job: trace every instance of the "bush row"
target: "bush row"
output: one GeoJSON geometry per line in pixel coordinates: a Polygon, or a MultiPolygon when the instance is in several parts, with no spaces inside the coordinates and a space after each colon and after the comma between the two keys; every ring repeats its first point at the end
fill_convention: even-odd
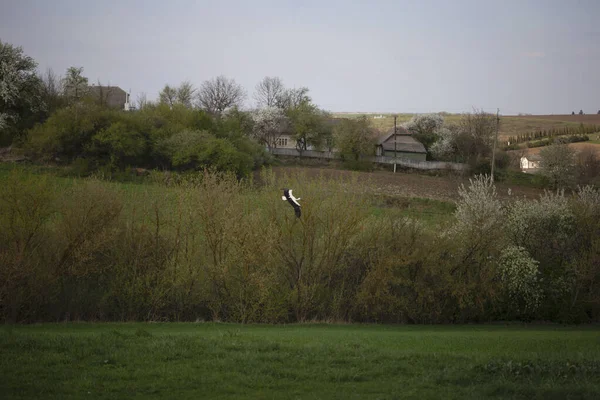
{"type": "Polygon", "coordinates": [[[392,212],[373,216],[370,200],[353,180],[310,179],[302,175],[276,177],[265,168],[255,182],[238,180],[231,174],[208,171],[188,175],[176,181],[157,174],[154,184],[127,186],[93,180],[63,181],[14,169],[0,190],[0,315],[3,320],[22,322],[75,320],[125,321],[184,321],[207,320],[278,323],[313,320],[359,321],[393,323],[458,323],[514,319],[577,322],[600,321],[600,193],[586,186],[573,196],[550,192],[537,200],[500,201],[490,180],[480,175],[460,191],[460,199],[453,223],[432,229],[392,212]],[[280,187],[292,187],[296,195],[302,197],[303,213],[299,220],[286,202],[281,201],[280,187]]]}
{"type": "Polygon", "coordinates": [[[130,113],[103,108],[92,102],[81,102],[58,110],[46,121],[30,130],[23,145],[29,155],[35,159],[73,165],[75,171],[84,176],[100,169],[107,172],[124,169],[129,166],[180,170],[214,167],[222,171],[231,171],[241,177],[268,161],[268,156],[263,148],[248,136],[250,117],[244,113],[233,110],[221,118],[213,118],[204,111],[191,109],[179,104],[170,107],[163,104],[149,106],[139,111],[130,113]]]}

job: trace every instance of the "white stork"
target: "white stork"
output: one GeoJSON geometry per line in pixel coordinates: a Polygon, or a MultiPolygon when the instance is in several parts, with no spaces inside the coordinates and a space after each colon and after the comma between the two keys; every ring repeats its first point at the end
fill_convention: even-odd
{"type": "Polygon", "coordinates": [[[285,189],[284,187],[283,191],[284,195],[282,196],[282,200],[287,201],[290,203],[290,204],[294,209],[296,217],[300,218],[301,214],[301,207],[298,201],[301,198],[295,198],[292,193],[292,189],[285,189]]]}

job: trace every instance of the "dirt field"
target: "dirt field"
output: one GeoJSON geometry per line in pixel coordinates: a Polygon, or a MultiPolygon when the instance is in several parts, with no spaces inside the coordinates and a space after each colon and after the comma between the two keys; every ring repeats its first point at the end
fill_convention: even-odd
{"type": "Polygon", "coordinates": [[[600,125],[600,114],[587,114],[581,115],[575,114],[577,115],[543,115],[521,116],[515,116],[509,118],[520,119],[540,119],[547,120],[568,122],[577,123],[592,124],[596,124],[600,125]]]}
{"type": "MultiPolygon", "coordinates": [[[[380,194],[401,197],[412,197],[427,198],[454,202],[459,198],[458,191],[460,184],[469,185],[468,178],[453,176],[442,177],[430,176],[414,173],[380,171],[372,172],[358,172],[318,167],[299,167],[287,166],[273,168],[274,173],[278,175],[285,173],[292,174],[296,172],[304,173],[309,177],[316,177],[322,174],[326,177],[348,177],[352,174],[356,174],[358,181],[364,184],[364,188],[374,194],[380,194]]],[[[503,198],[508,197],[508,189],[511,189],[513,198],[516,196],[530,198],[537,198],[544,191],[539,189],[501,184],[497,184],[498,195],[503,198]]]]}

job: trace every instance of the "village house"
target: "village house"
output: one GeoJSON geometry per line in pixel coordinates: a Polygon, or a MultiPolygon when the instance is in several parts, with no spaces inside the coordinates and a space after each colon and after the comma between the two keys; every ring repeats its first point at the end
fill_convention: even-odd
{"type": "Polygon", "coordinates": [[[378,138],[376,150],[376,155],[379,156],[394,157],[404,159],[408,159],[416,161],[426,161],[427,152],[423,144],[413,138],[409,131],[403,127],[397,127],[395,131],[393,127],[386,133],[378,138]]]}
{"type": "Polygon", "coordinates": [[[528,155],[523,156],[520,158],[521,170],[523,172],[534,172],[538,170],[540,166],[541,157],[539,155],[535,154],[530,154],[528,155]]]}
{"type": "Polygon", "coordinates": [[[89,91],[89,96],[93,99],[97,101],[102,105],[112,108],[129,111],[129,94],[119,87],[117,86],[111,86],[93,85],[88,87],[89,91]]]}

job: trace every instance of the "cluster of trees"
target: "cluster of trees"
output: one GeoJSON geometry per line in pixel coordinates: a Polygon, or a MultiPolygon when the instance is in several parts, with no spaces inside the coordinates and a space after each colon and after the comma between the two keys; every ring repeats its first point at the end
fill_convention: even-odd
{"type": "Polygon", "coordinates": [[[390,211],[374,217],[369,198],[359,194],[359,184],[350,180],[310,180],[303,176],[276,177],[265,168],[259,187],[240,182],[232,176],[205,171],[157,191],[129,191],[92,179],[65,182],[15,170],[0,188],[0,260],[0,318],[6,321],[122,320],[210,320],[271,323],[318,320],[412,323],[458,323],[516,319],[573,322],[600,321],[600,192],[587,186],[570,196],[551,192],[534,201],[518,199],[500,200],[489,177],[479,176],[459,191],[460,197],[453,222],[431,228],[390,211]],[[279,198],[279,188],[290,185],[306,198],[301,224],[279,198]]]}
{"type": "Polygon", "coordinates": [[[540,167],[542,176],[546,177],[551,187],[555,189],[573,189],[578,185],[600,185],[600,159],[594,147],[589,146],[584,148],[578,152],[564,144],[556,144],[543,148],[540,152],[540,167]]]}
{"type": "Polygon", "coordinates": [[[531,141],[526,143],[527,147],[528,148],[545,147],[554,144],[564,144],[582,142],[588,141],[590,140],[589,136],[585,135],[571,135],[567,136],[563,136],[546,138],[544,139],[531,141]]]}
{"type": "MultiPolygon", "coordinates": [[[[43,74],[36,73],[36,63],[19,48],[0,42],[0,51],[2,55],[0,106],[0,145],[16,144],[24,149],[29,156],[41,160],[76,164],[78,172],[89,172],[99,169],[107,171],[129,167],[192,169],[214,166],[223,171],[232,171],[241,176],[270,160],[264,149],[281,146],[280,138],[284,135],[294,142],[299,152],[311,149],[332,150],[336,139],[338,146],[356,153],[357,149],[343,141],[356,142],[355,138],[335,128],[335,122],[328,113],[318,107],[310,97],[308,88],[286,88],[280,78],[266,77],[256,85],[254,96],[256,108],[248,111],[241,110],[248,93],[235,80],[221,76],[205,81],[197,88],[188,80],[177,86],[165,85],[156,102],[149,101],[144,93],[138,96],[134,114],[108,108],[107,103],[110,87],[99,84],[92,97],[88,78],[84,76],[82,67],[70,67],[62,78],[50,70],[43,74]]],[[[361,127],[369,131],[369,144],[373,143],[374,131],[363,121],[346,121],[344,126],[359,134],[361,127]]]]}
{"type": "Polygon", "coordinates": [[[561,136],[579,136],[591,134],[596,132],[600,132],[600,126],[594,125],[587,125],[581,124],[577,127],[568,127],[547,129],[524,133],[509,137],[508,142],[507,149],[516,149],[518,148],[517,144],[525,142],[533,141],[545,138],[553,138],[561,136]]]}
{"type": "Polygon", "coordinates": [[[428,152],[428,157],[437,160],[467,163],[474,166],[490,162],[498,121],[496,115],[475,109],[470,113],[464,113],[457,123],[447,123],[442,114],[426,114],[416,115],[403,125],[419,141],[423,144],[428,152]]]}

